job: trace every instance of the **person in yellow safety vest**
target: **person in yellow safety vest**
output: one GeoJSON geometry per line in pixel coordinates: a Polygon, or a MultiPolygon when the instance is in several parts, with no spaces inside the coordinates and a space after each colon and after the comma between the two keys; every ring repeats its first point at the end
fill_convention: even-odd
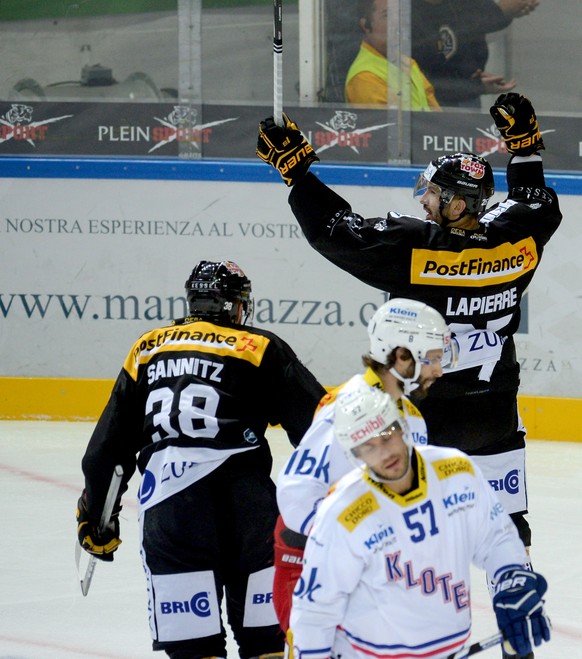
{"type": "Polygon", "coordinates": [[[349,69],[346,77],[345,88],[346,102],[352,104],[378,104],[418,111],[442,111],[436,98],[433,86],[423,73],[415,60],[401,55],[401,67],[387,61],[387,0],[361,0],[358,4],[360,18],[359,23],[365,35],[358,54],[349,69]]]}

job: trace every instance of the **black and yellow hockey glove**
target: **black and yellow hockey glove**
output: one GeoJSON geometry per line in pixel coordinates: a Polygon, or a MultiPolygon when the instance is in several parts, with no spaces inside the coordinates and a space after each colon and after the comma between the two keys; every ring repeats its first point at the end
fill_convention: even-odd
{"type": "Polygon", "coordinates": [[[521,156],[531,155],[545,148],[535,112],[529,99],[517,93],[507,93],[499,96],[489,111],[505,142],[508,152],[514,155],[521,156]]]}
{"type": "Polygon", "coordinates": [[[113,554],[117,549],[121,543],[120,537],[119,516],[119,510],[113,513],[111,520],[106,529],[100,533],[99,528],[99,521],[91,517],[89,513],[84,495],[78,499],[76,515],[78,540],[82,548],[89,553],[104,561],[113,561],[114,558],[113,554]]]}
{"type": "Polygon", "coordinates": [[[298,179],[304,176],[313,162],[320,161],[312,147],[293,121],[283,112],[284,126],[277,126],[272,116],[259,123],[259,132],[256,153],[259,158],[277,169],[288,186],[294,185],[298,179]]]}

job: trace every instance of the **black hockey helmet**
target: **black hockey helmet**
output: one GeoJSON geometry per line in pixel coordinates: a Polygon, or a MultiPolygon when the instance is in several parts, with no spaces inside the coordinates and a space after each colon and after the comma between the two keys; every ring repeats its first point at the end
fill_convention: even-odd
{"type": "Polygon", "coordinates": [[[415,197],[424,193],[429,182],[440,187],[441,211],[457,195],[463,196],[466,204],[466,214],[476,214],[485,210],[488,199],[494,194],[494,179],[492,169],[487,160],[475,154],[466,152],[443,155],[431,162],[423,173],[419,176],[414,192],[415,197]]]}
{"type": "Polygon", "coordinates": [[[215,321],[226,321],[243,324],[252,317],[253,303],[251,296],[251,282],[239,266],[231,261],[214,262],[210,261],[200,261],[194,268],[185,285],[187,299],[190,316],[200,319],[215,321]]]}

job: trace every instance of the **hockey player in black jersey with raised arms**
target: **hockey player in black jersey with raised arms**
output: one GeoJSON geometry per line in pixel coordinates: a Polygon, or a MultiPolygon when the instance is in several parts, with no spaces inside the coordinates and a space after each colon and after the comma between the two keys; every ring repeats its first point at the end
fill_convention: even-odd
{"type": "Polygon", "coordinates": [[[220,615],[224,590],[228,619],[242,659],[282,653],[284,643],[271,600],[273,576],[273,531],[278,514],[274,484],[270,477],[272,458],[265,434],[268,424],[281,424],[294,447],[299,443],[325,391],[286,343],[271,332],[245,325],[252,315],[251,282],[235,263],[200,261],[185,284],[190,316],[165,327],[151,330],[138,339],[129,352],[106,407],[95,428],[82,461],[85,485],[77,510],[79,544],[88,552],[109,561],[118,547],[120,498],[137,466],[140,472],[139,515],[143,563],[147,581],[149,621],[154,650],[162,650],[175,659],[226,657],[225,631],[220,615]],[[99,533],[99,523],[112,473],[118,463],[125,472],[111,525],[105,533],[99,533]]]}
{"type": "Polygon", "coordinates": [[[513,338],[520,321],[520,301],[539,264],[545,246],[562,220],[556,193],[546,186],[541,155],[544,145],[535,112],[529,100],[517,93],[501,94],[490,111],[512,157],[507,166],[508,198],[487,210],[487,202],[495,190],[492,170],[487,160],[470,153],[447,154],[431,162],[419,178],[415,191],[426,216],[422,218],[390,212],[384,217],[364,218],[353,211],[349,203],[307,170],[319,158],[296,125],[284,115],[284,126],[277,126],[271,117],[260,123],[257,156],[277,169],[291,189],[289,203],[309,243],[324,257],[367,284],[396,296],[420,300],[438,310],[446,319],[459,345],[458,367],[444,374],[431,388],[426,399],[417,403],[427,423],[430,443],[459,448],[474,457],[511,516],[526,547],[530,547],[531,533],[524,515],[527,511],[525,483],[525,430],[520,421],[517,404],[519,370],[513,338]]]}

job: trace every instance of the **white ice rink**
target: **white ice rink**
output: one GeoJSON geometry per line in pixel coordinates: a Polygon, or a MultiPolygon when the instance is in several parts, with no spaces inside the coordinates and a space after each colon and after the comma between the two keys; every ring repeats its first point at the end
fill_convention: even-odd
{"type": "MultiPolygon", "coordinates": [[[[84,598],[80,591],[74,556],[76,539],[75,506],[82,487],[80,461],[93,425],[89,423],[34,422],[0,422],[0,659],[44,659],[165,657],[163,653],[152,653],[147,623],[145,585],[138,551],[134,477],[125,498],[121,519],[122,544],[112,565],[98,562],[89,594],[84,598]]],[[[536,659],[582,659],[582,443],[531,441],[528,450],[529,518],[534,534],[532,559],[536,569],[548,578],[547,608],[553,623],[553,641],[536,651],[536,659]]],[[[482,572],[475,571],[472,590],[474,621],[473,641],[488,636],[496,631],[482,572]]],[[[284,432],[270,431],[276,471],[290,451],[284,432]]],[[[500,656],[499,648],[480,653],[483,659],[500,656]]],[[[235,646],[230,644],[229,659],[238,657],[235,646]]]]}

